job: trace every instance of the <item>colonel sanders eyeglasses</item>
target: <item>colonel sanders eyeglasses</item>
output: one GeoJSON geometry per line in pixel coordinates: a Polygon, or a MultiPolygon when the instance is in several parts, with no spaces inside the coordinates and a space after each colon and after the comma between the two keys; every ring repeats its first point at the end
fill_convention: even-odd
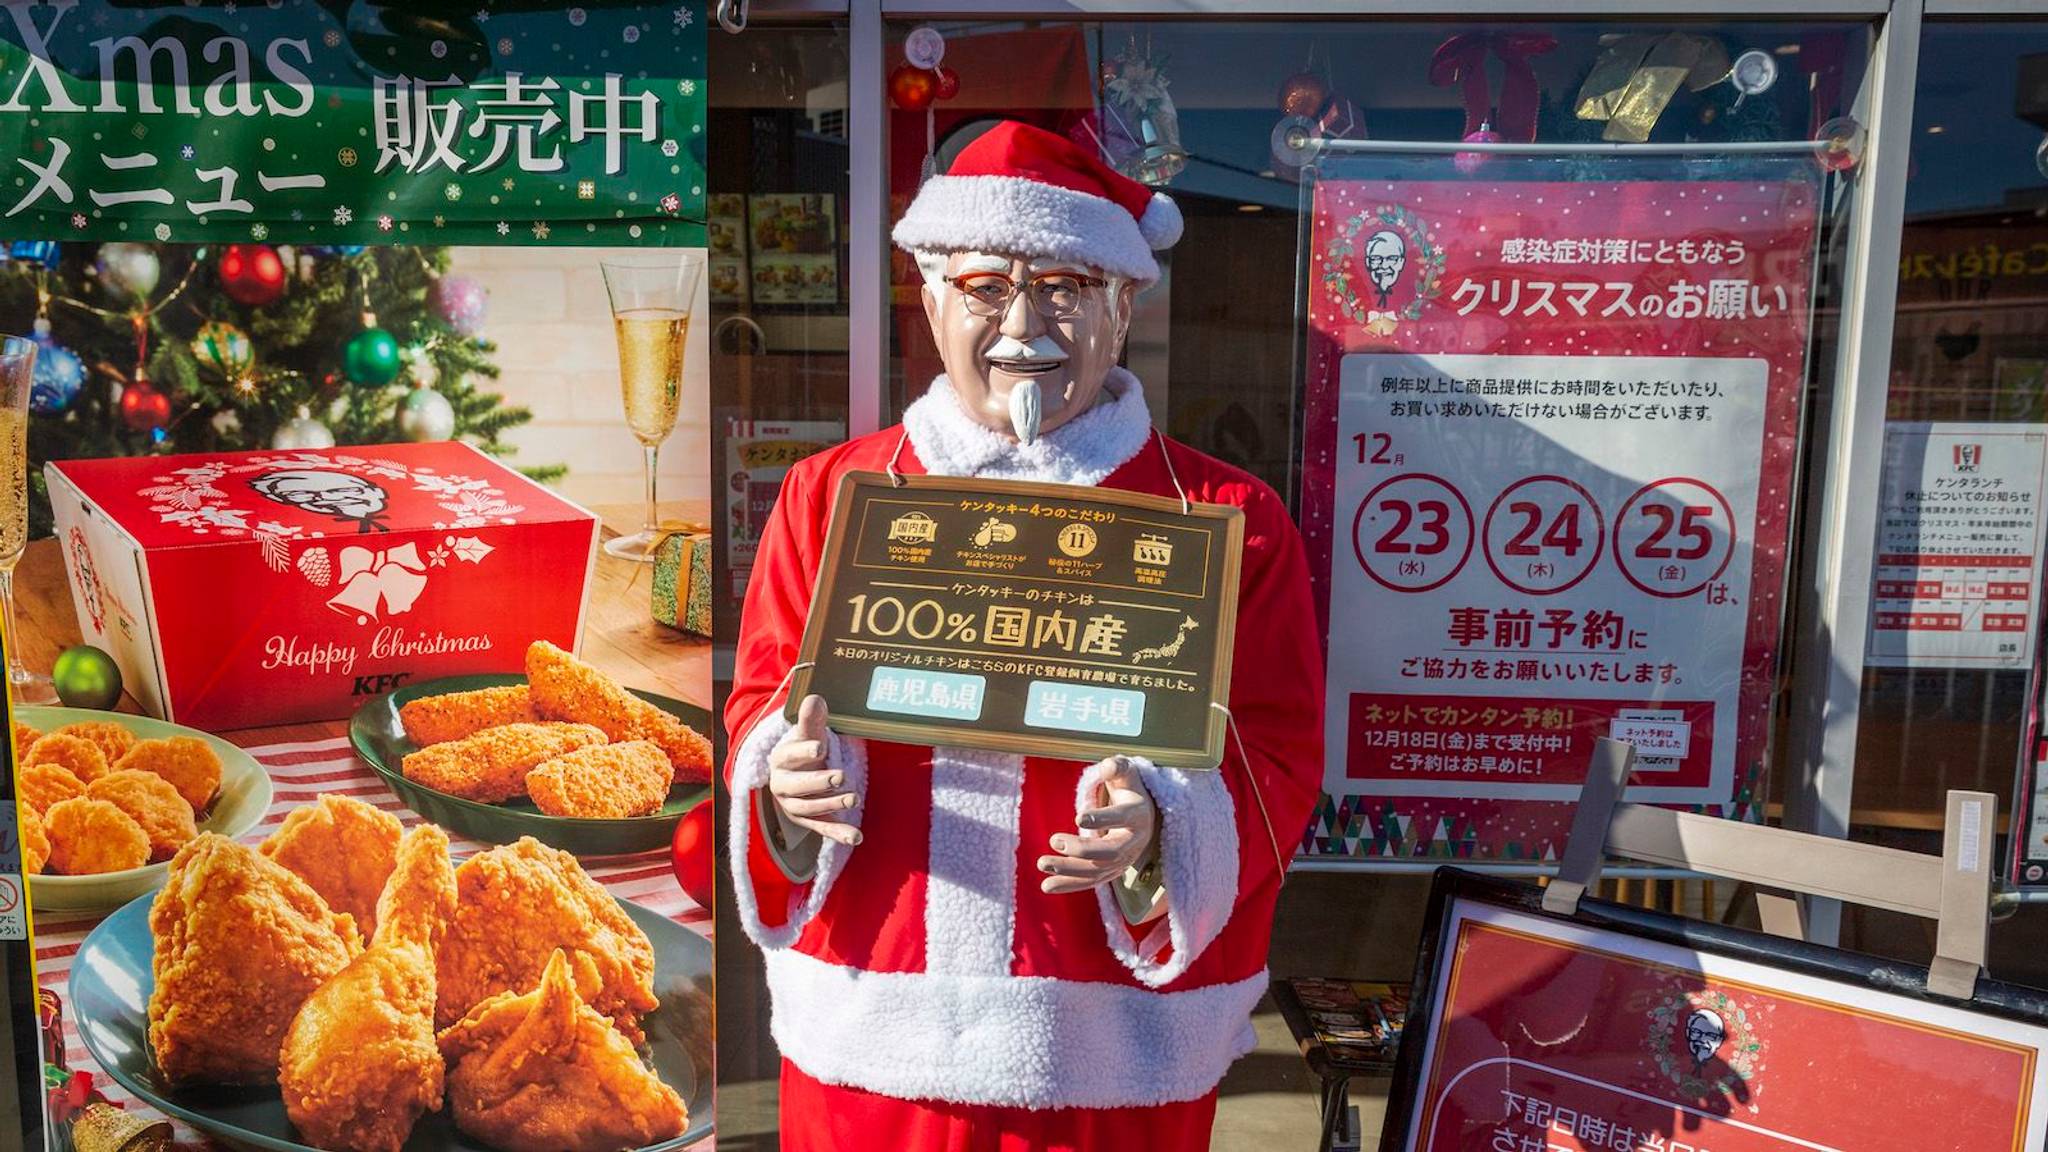
{"type": "Polygon", "coordinates": [[[1066,320],[1078,314],[1089,290],[1104,287],[1108,281],[1097,277],[1071,272],[1049,272],[1033,276],[1021,285],[1005,273],[989,271],[943,277],[944,282],[960,292],[969,313],[977,317],[992,318],[1006,314],[1021,287],[1040,316],[1049,321],[1066,320]]]}

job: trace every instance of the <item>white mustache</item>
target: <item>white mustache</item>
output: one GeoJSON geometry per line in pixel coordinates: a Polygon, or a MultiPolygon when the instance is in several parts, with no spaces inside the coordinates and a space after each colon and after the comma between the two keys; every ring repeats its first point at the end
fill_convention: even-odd
{"type": "Polygon", "coordinates": [[[1039,336],[1027,342],[1002,334],[985,355],[985,359],[1000,361],[1065,361],[1069,355],[1049,336],[1039,336]]]}

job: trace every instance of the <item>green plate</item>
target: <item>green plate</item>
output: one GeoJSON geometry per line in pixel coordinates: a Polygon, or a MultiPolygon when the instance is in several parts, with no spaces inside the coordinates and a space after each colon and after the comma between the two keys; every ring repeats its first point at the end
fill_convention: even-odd
{"type": "MultiPolygon", "coordinates": [[[[406,702],[424,697],[527,682],[522,674],[480,674],[445,678],[408,685],[362,706],[351,719],[350,734],[354,748],[408,807],[454,834],[487,844],[509,844],[526,835],[579,856],[623,855],[668,848],[680,817],[711,793],[709,784],[676,784],[659,813],[641,817],[598,819],[556,817],[541,812],[526,798],[493,805],[457,797],[407,779],[401,771],[402,758],[419,747],[407,738],[399,719],[399,710],[406,702]]],[[[651,693],[634,691],[635,695],[672,714],[702,733],[710,733],[711,718],[707,710],[651,693]]]]}
{"type": "MultiPolygon", "coordinates": [[[[68,988],[69,1009],[91,1056],[115,1082],[153,1108],[185,1122],[233,1148],[304,1151],[275,1086],[172,1088],[160,1083],[147,1042],[147,1001],[153,990],[153,939],[147,923],[152,897],[142,897],[120,908],[89,933],[74,960],[68,988]]],[[[681,1137],[650,1147],[656,1150],[680,1149],[712,1133],[711,1070],[711,999],[713,954],[710,943],[690,929],[623,899],[619,904],[649,936],[656,956],[655,990],[661,1006],[641,1021],[649,1039],[642,1052],[658,1076],[681,1094],[689,1111],[689,1127],[681,1137]]],[[[447,1110],[420,1119],[404,1148],[409,1152],[488,1152],[488,1147],[457,1131],[447,1110]]]]}
{"type": "MultiPolygon", "coordinates": [[[[215,832],[235,840],[257,828],[273,800],[272,784],[265,769],[241,748],[208,733],[143,716],[86,709],[28,706],[15,708],[15,719],[44,733],[69,724],[97,721],[116,722],[143,739],[183,736],[198,738],[213,746],[223,764],[221,791],[197,825],[200,832],[215,832]]],[[[97,913],[116,908],[163,885],[169,862],[165,861],[138,868],[83,876],[39,875],[29,877],[31,908],[38,913],[97,913]]]]}

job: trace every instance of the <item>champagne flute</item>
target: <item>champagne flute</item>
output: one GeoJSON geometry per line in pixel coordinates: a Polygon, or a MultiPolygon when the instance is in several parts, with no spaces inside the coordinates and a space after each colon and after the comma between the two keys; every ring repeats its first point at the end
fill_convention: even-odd
{"type": "Polygon", "coordinates": [[[38,345],[23,337],[0,336],[0,625],[9,637],[7,683],[17,705],[52,704],[57,698],[50,676],[30,672],[20,658],[20,634],[16,622],[12,574],[25,550],[28,526],[27,442],[29,400],[38,345]]]}
{"type": "Polygon", "coordinates": [[[677,421],[688,329],[695,296],[706,262],[703,252],[683,251],[652,258],[600,262],[613,316],[619,351],[622,390],[627,424],[644,449],[646,507],[642,531],[606,542],[604,551],[615,556],[651,564],[659,534],[657,490],[658,447],[672,432],[677,421]]]}

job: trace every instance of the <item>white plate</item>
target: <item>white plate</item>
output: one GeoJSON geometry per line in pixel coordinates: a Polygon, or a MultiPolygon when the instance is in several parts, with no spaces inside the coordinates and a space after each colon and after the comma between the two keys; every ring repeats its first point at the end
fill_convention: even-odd
{"type": "MultiPolygon", "coordinates": [[[[205,732],[138,715],[61,707],[16,707],[15,720],[46,733],[66,725],[95,721],[109,721],[120,724],[142,739],[188,736],[207,741],[221,758],[223,769],[220,791],[204,819],[198,820],[198,830],[238,839],[257,827],[271,804],[274,792],[267,772],[246,752],[225,740],[205,732]]],[[[133,869],[83,876],[37,875],[29,877],[31,911],[38,913],[107,912],[163,885],[168,868],[168,860],[133,869]]]]}

